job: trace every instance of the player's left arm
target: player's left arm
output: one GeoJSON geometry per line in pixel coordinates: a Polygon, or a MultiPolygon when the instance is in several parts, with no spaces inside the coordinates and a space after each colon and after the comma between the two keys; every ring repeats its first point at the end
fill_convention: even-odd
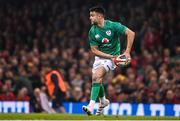
{"type": "Polygon", "coordinates": [[[125,34],[127,37],[126,41],[127,39],[127,44],[125,52],[123,54],[128,58],[130,58],[130,54],[134,39],[135,36],[135,32],[134,32],[127,27],[123,25],[119,22],[112,22],[112,24],[114,28],[117,32],[118,35],[125,34]]]}
{"type": "Polygon", "coordinates": [[[126,28],[125,33],[125,34],[127,37],[127,44],[125,52],[123,54],[128,58],[130,58],[130,54],[133,43],[135,36],[135,32],[134,32],[128,28],[126,28]]]}

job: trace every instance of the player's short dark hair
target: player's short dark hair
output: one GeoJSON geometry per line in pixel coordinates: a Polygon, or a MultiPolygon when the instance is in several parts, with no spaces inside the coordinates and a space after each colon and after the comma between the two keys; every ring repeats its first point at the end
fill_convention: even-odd
{"type": "Polygon", "coordinates": [[[102,14],[104,17],[105,15],[105,11],[104,7],[100,6],[95,6],[89,9],[90,12],[96,12],[102,14]]]}

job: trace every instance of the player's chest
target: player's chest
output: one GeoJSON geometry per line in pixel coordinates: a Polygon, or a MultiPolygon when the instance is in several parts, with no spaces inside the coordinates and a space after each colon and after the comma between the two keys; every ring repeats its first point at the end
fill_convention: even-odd
{"type": "Polygon", "coordinates": [[[104,44],[109,43],[113,40],[115,34],[113,30],[111,29],[100,29],[95,31],[95,36],[94,34],[96,41],[98,41],[100,43],[104,44]]]}

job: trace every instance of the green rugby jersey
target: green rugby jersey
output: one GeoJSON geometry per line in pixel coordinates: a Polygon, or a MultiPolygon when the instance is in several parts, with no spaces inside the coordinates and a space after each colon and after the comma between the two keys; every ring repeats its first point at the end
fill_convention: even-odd
{"type": "Polygon", "coordinates": [[[113,55],[119,55],[120,53],[120,42],[119,37],[120,35],[125,33],[126,27],[120,23],[118,22],[113,22],[109,20],[105,20],[104,22],[104,26],[102,28],[97,26],[98,25],[92,25],[92,26],[89,32],[89,38],[90,46],[98,46],[99,50],[105,53],[113,55]]]}

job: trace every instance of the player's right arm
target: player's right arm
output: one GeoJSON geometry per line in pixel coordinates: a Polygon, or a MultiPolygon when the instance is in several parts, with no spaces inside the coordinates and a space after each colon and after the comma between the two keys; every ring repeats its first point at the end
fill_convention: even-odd
{"type": "Polygon", "coordinates": [[[114,58],[114,56],[109,54],[107,54],[99,50],[98,51],[98,46],[90,46],[91,48],[92,53],[97,56],[108,59],[110,59],[114,58]]]}

